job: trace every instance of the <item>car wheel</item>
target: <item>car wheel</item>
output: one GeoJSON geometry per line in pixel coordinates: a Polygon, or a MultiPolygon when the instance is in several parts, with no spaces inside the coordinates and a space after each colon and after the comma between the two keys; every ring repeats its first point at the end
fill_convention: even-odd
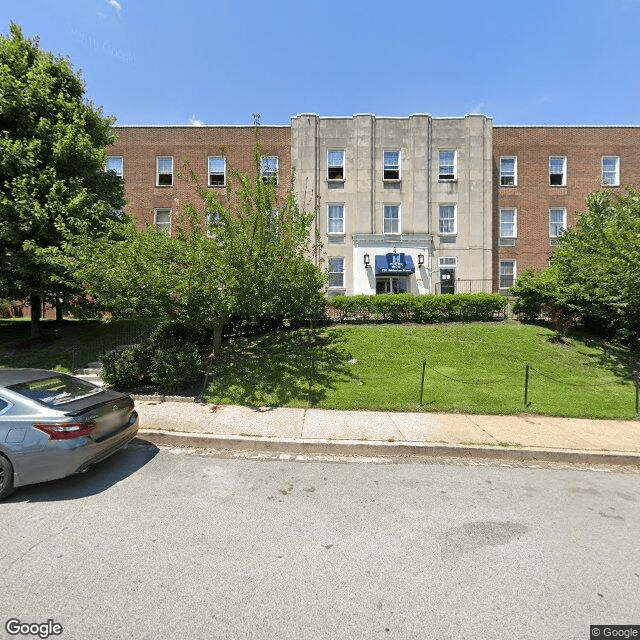
{"type": "Polygon", "coordinates": [[[7,458],[0,454],[0,500],[11,494],[13,491],[13,468],[11,463],[7,458]]]}

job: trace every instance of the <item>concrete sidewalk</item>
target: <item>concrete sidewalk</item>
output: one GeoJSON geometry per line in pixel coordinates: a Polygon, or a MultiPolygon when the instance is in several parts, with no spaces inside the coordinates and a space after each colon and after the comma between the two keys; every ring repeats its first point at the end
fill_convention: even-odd
{"type": "Polygon", "coordinates": [[[411,455],[471,457],[635,465],[640,469],[640,421],[594,420],[525,415],[511,416],[493,416],[431,413],[403,413],[286,408],[254,408],[238,406],[218,406],[195,403],[145,400],[135,400],[141,426],[140,437],[157,444],[198,447],[228,450],[244,450],[316,455],[394,457],[411,455]]]}

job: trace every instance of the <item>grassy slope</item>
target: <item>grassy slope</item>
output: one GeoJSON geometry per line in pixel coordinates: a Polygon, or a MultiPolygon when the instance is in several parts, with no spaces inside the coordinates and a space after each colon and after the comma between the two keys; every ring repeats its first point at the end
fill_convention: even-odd
{"type": "Polygon", "coordinates": [[[635,390],[630,378],[635,364],[626,350],[606,347],[600,343],[575,337],[567,344],[553,342],[553,332],[543,327],[513,323],[487,324],[474,323],[431,326],[387,325],[342,326],[324,330],[320,342],[313,346],[308,330],[227,343],[225,361],[215,370],[208,394],[210,402],[276,406],[315,406],[325,408],[406,411],[452,411],[494,414],[510,414],[524,412],[524,380],[526,363],[532,364],[527,412],[579,417],[630,418],[635,417],[635,390]],[[419,406],[422,360],[427,361],[423,406],[419,406]]]}
{"type": "MultiPolygon", "coordinates": [[[[572,337],[568,345],[553,341],[553,332],[544,327],[514,323],[482,324],[482,323],[440,325],[374,325],[338,326],[320,331],[316,337],[306,329],[247,339],[237,339],[224,344],[224,359],[215,367],[207,398],[212,402],[275,406],[314,406],[327,408],[408,411],[449,411],[510,414],[523,412],[525,363],[532,364],[528,412],[579,417],[635,418],[635,392],[631,374],[640,369],[640,359],[624,349],[608,346],[589,338],[572,337]],[[422,360],[427,360],[423,406],[419,405],[422,360]]],[[[95,358],[102,350],[124,343],[145,327],[138,321],[66,321],[61,325],[43,322],[43,340],[29,341],[29,322],[0,319],[0,366],[26,366],[71,370],[95,358]]]]}
{"type": "Polygon", "coordinates": [[[30,328],[28,319],[20,319],[4,320],[0,319],[0,367],[34,367],[70,371],[95,359],[102,352],[120,344],[125,344],[150,325],[151,321],[125,320],[106,321],[92,320],[83,321],[65,320],[60,324],[46,320],[42,322],[42,337],[38,340],[29,340],[30,328]]]}

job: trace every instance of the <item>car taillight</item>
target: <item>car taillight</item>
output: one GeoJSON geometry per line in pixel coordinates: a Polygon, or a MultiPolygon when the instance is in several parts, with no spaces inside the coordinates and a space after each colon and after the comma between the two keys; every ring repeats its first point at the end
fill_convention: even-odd
{"type": "Polygon", "coordinates": [[[79,423],[49,424],[34,424],[33,427],[47,434],[50,440],[65,440],[87,435],[92,431],[95,426],[94,422],[83,422],[79,423]]]}

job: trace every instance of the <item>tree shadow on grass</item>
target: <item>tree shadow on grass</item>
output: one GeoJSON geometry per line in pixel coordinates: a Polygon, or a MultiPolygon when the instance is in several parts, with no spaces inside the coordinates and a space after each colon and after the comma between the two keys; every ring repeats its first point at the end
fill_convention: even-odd
{"type": "Polygon", "coordinates": [[[589,333],[579,328],[572,328],[564,332],[559,332],[553,324],[542,321],[523,323],[544,327],[554,332],[550,335],[539,334],[541,338],[545,338],[549,343],[570,348],[574,346],[574,342],[578,342],[597,352],[584,355],[602,368],[606,369],[621,380],[628,381],[636,380],[640,374],[640,355],[633,352],[630,348],[614,342],[608,342],[606,338],[589,333]]]}
{"type": "Polygon", "coordinates": [[[236,338],[224,344],[222,358],[213,363],[208,389],[205,395],[206,401],[253,406],[314,406],[326,397],[327,391],[355,377],[349,366],[350,355],[345,348],[345,339],[340,331],[298,329],[294,331],[285,331],[263,336],[236,338]]]}
{"type": "Polygon", "coordinates": [[[640,373],[640,355],[634,353],[627,347],[613,343],[609,343],[601,339],[586,335],[575,336],[589,348],[598,349],[598,353],[589,354],[589,358],[596,361],[598,365],[608,370],[617,377],[627,381],[632,381],[637,380],[640,373]]]}

